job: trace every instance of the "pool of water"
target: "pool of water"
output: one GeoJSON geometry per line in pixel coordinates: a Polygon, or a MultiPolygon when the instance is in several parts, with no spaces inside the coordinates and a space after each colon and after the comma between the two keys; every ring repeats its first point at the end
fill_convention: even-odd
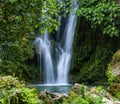
{"type": "Polygon", "coordinates": [[[40,92],[46,90],[52,93],[57,92],[57,93],[68,94],[69,91],[72,85],[70,84],[37,84],[33,86],[37,87],[36,88],[38,92],[40,92]]]}

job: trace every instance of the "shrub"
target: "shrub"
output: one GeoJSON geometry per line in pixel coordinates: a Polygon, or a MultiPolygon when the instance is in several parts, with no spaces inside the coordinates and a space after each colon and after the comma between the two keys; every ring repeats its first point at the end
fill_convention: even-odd
{"type": "Polygon", "coordinates": [[[27,88],[24,83],[19,81],[15,78],[14,78],[11,76],[6,76],[4,77],[0,77],[0,104],[35,104],[39,103],[42,104],[43,102],[37,98],[37,93],[35,89],[33,88],[27,88]]]}

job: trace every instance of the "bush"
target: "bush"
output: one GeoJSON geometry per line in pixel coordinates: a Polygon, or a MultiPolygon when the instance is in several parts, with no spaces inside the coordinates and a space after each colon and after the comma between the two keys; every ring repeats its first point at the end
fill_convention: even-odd
{"type": "Polygon", "coordinates": [[[15,78],[14,78],[11,76],[6,76],[4,77],[0,77],[0,104],[38,104],[36,103],[42,104],[43,102],[37,98],[37,94],[36,89],[32,88],[27,88],[24,83],[19,81],[15,78]]]}
{"type": "Polygon", "coordinates": [[[97,87],[89,88],[83,85],[75,85],[77,86],[73,86],[73,87],[69,94],[68,99],[65,99],[63,103],[64,104],[102,104],[103,96],[102,98],[103,94],[103,88],[100,86],[96,88],[97,87]]]}

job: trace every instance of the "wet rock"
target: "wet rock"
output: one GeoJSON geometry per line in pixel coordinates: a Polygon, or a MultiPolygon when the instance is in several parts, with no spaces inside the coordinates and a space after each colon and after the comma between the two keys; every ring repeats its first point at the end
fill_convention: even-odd
{"type": "MultiPolygon", "coordinates": [[[[75,83],[71,89],[68,95],[59,93],[52,93],[45,90],[41,92],[40,91],[39,98],[45,101],[43,102],[46,104],[60,104],[58,103],[62,104],[65,100],[66,98],[66,102],[67,100],[69,104],[72,101],[70,100],[75,100],[75,101],[79,99],[79,100],[82,99],[85,101],[87,100],[88,103],[90,101],[91,103],[91,99],[95,101],[92,102],[96,102],[96,100],[100,100],[101,102],[101,104],[120,104],[120,101],[115,101],[115,99],[108,91],[104,90],[102,86],[94,87],[89,87],[82,84],[75,83]]],[[[118,88],[119,89],[118,85],[116,88],[115,84],[112,88],[114,89],[118,88]]]]}
{"type": "Polygon", "coordinates": [[[45,90],[43,91],[41,91],[39,95],[39,98],[46,99],[44,98],[48,98],[52,100],[60,100],[64,98],[67,98],[69,96],[67,94],[55,93],[51,93],[45,90]]]}

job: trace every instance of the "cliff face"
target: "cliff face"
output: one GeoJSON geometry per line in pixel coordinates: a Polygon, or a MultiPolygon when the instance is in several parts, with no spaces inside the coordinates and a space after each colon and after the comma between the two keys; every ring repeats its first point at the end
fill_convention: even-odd
{"type": "Polygon", "coordinates": [[[116,0],[117,3],[120,4],[120,0],[116,0]]]}
{"type": "Polygon", "coordinates": [[[110,61],[112,56],[116,50],[120,48],[119,43],[120,45],[120,40],[119,42],[120,37],[112,37],[112,38],[108,36],[102,35],[102,34],[99,28],[95,30],[91,29],[89,22],[84,20],[85,19],[79,19],[77,27],[74,41],[73,56],[71,71],[70,75],[71,81],[72,82],[87,82],[92,83],[98,81],[104,81],[107,79],[106,76],[106,71],[108,64],[110,61]]]}
{"type": "Polygon", "coordinates": [[[114,54],[113,58],[108,67],[107,73],[108,79],[111,83],[112,82],[120,83],[120,49],[114,54]]]}

